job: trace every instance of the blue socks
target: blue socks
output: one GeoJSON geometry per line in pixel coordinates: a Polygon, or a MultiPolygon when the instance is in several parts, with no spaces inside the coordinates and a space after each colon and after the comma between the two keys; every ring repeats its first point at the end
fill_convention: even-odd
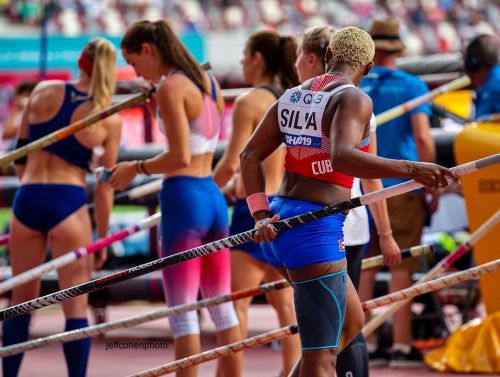
{"type": "Polygon", "coordinates": [[[347,347],[342,350],[337,357],[336,372],[338,377],[368,377],[369,373],[369,366],[368,353],[363,335],[360,332],[351,342],[347,347]]]}
{"type": "MultiPolygon", "coordinates": [[[[24,314],[19,316],[3,321],[3,347],[27,341],[29,336],[29,327],[31,319],[31,314],[24,314]]],[[[14,355],[2,358],[2,368],[4,377],[17,377],[23,356],[23,354],[14,355]]]]}
{"type": "MultiPolygon", "coordinates": [[[[63,348],[68,370],[68,377],[85,377],[91,342],[91,338],[85,338],[83,339],[77,340],[63,344],[63,348]]],[[[69,331],[79,329],[88,326],[88,320],[85,318],[81,319],[67,319],[66,322],[65,331],[69,331]]]]}

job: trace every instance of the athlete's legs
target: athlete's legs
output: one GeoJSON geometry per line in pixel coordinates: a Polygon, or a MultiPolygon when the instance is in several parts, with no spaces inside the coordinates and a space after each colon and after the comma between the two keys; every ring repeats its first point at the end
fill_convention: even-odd
{"type": "MultiPolygon", "coordinates": [[[[53,258],[57,258],[79,247],[87,245],[92,242],[91,224],[87,207],[83,206],[52,229],[50,233],[50,241],[53,258]]],[[[90,349],[91,338],[86,338],[64,344],[63,347],[68,369],[68,375],[71,377],[85,377],[90,349]]],[[[93,263],[93,255],[83,258],[59,269],[58,274],[60,288],[64,289],[89,281],[93,263]]],[[[62,305],[66,320],[65,331],[73,330],[88,326],[87,312],[88,304],[88,295],[82,295],[63,301],[62,305]]]]}
{"type": "MultiPolygon", "coordinates": [[[[270,292],[267,295],[267,300],[275,309],[277,313],[280,327],[291,325],[297,323],[297,322],[293,300],[293,291],[292,287],[270,292]]],[[[283,364],[283,375],[287,376],[290,372],[297,361],[300,357],[300,341],[299,336],[296,334],[282,339],[281,341],[281,345],[283,364]]],[[[283,279],[283,277],[276,269],[268,265],[266,271],[264,281],[269,282],[283,279]]]]}
{"type": "MultiPolygon", "coordinates": [[[[209,255],[202,258],[202,266],[201,289],[203,297],[212,297],[230,293],[231,289],[230,259],[229,250],[226,249],[209,255]]],[[[232,302],[209,307],[209,311],[217,330],[217,337],[218,345],[220,346],[239,341],[242,339],[240,325],[232,302]]],[[[224,358],[219,361],[217,377],[237,377],[242,375],[243,361],[243,354],[240,352],[224,358]]],[[[215,236],[216,240],[222,237],[215,236]]]]}
{"type": "MultiPolygon", "coordinates": [[[[163,282],[167,303],[171,307],[183,304],[195,302],[197,300],[200,285],[201,267],[201,259],[197,258],[162,270],[163,274],[163,282]]],[[[196,311],[192,311],[181,315],[170,317],[169,320],[174,336],[175,359],[177,360],[201,352],[198,318],[196,311]]],[[[176,376],[181,377],[197,377],[198,366],[194,366],[176,372],[176,376]]],[[[178,243],[176,245],[175,250],[186,250],[190,248],[198,246],[202,241],[194,243],[178,243]]]]}
{"type": "MultiPolygon", "coordinates": [[[[411,307],[411,302],[409,302],[393,315],[393,340],[394,344],[398,344],[411,345],[412,339],[411,328],[411,320],[412,316],[411,307]]],[[[391,269],[391,280],[389,285],[390,293],[396,292],[408,288],[411,284],[411,271],[404,269],[391,269]]]]}
{"type": "MultiPolygon", "coordinates": [[[[337,358],[336,371],[338,377],[367,377],[369,373],[368,354],[365,341],[363,336],[360,332],[339,354],[337,358]]],[[[358,290],[359,286],[362,259],[364,252],[365,245],[346,246],[346,253],[348,269],[348,274],[355,289],[358,290]]]]}
{"type": "Polygon", "coordinates": [[[315,333],[328,333],[338,325],[342,327],[342,331],[338,335],[338,343],[335,347],[335,340],[332,336],[331,344],[322,346],[318,342],[318,347],[308,347],[304,340],[310,340],[314,345],[316,335],[308,332],[306,326],[301,327],[300,315],[298,316],[302,342],[302,360],[298,376],[310,376],[321,377],[334,375],[336,361],[339,351],[357,335],[363,326],[364,316],[358,296],[347,274],[340,272],[345,270],[345,260],[336,262],[311,265],[304,268],[289,270],[290,276],[295,283],[295,302],[297,313],[301,312],[316,318],[318,326],[328,326],[315,333]],[[344,322],[342,303],[342,276],[346,277],[345,284],[345,312],[350,321],[344,322]],[[316,286],[302,288],[298,286],[311,280],[316,286]],[[311,308],[312,301],[318,303],[317,308],[311,308]],[[328,306],[333,309],[332,313],[326,311],[328,306]],[[310,310],[323,313],[316,314],[310,310]],[[330,275],[334,277],[325,278],[330,275]],[[325,301],[330,299],[330,303],[325,301]]]}
{"type": "MultiPolygon", "coordinates": [[[[263,281],[266,266],[264,263],[254,258],[246,252],[241,250],[231,250],[231,279],[232,291],[236,291],[244,289],[257,287],[263,281]]],[[[234,306],[236,310],[240,324],[242,338],[246,338],[248,333],[248,310],[253,297],[250,297],[234,301],[234,306]]]]}
{"type": "MultiPolygon", "coordinates": [[[[46,234],[31,229],[22,224],[14,215],[11,224],[9,246],[11,267],[13,276],[17,275],[41,264],[44,260],[46,248],[46,234]]],[[[31,314],[24,314],[24,315],[3,321],[3,337],[2,342],[4,347],[28,340],[31,314]]],[[[13,289],[11,301],[11,305],[19,304],[38,297],[40,290],[40,279],[35,279],[13,289]]],[[[17,376],[22,360],[23,354],[2,358],[3,377],[13,377],[17,376]]]]}

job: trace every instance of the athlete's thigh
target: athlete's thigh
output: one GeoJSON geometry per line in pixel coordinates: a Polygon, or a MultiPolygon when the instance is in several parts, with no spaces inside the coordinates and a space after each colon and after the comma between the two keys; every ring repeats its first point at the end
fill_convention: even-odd
{"type": "MultiPolygon", "coordinates": [[[[45,258],[46,246],[46,234],[30,229],[23,224],[13,215],[10,228],[9,249],[9,256],[13,275],[18,275],[43,263],[45,258]]],[[[12,299],[12,304],[17,304],[35,298],[39,295],[40,287],[40,279],[35,279],[24,284],[13,290],[12,299]]]]}
{"type": "MultiPolygon", "coordinates": [[[[49,240],[53,258],[59,257],[82,246],[86,246],[92,243],[92,229],[87,207],[83,206],[70,215],[51,230],[49,240]]],[[[77,260],[66,266],[62,267],[58,270],[59,279],[59,283],[62,289],[89,280],[93,257],[94,256],[90,255],[77,260]]]]}
{"type": "Polygon", "coordinates": [[[231,283],[233,291],[248,288],[254,288],[262,282],[266,266],[264,263],[254,258],[246,252],[241,250],[230,250],[231,262],[231,283]]]}
{"type": "MultiPolygon", "coordinates": [[[[293,310],[294,306],[293,301],[294,300],[292,287],[291,287],[271,291],[266,294],[268,300],[275,308],[279,314],[279,315],[286,314],[295,318],[295,315],[293,310]]],[[[271,282],[282,280],[283,276],[277,269],[270,265],[267,265],[264,277],[264,280],[266,283],[271,282]]]]}
{"type": "Polygon", "coordinates": [[[349,326],[349,323],[356,322],[354,323],[359,323],[359,321],[364,322],[364,314],[360,300],[357,292],[350,278],[348,276],[347,286],[346,309],[345,317],[349,319],[344,322],[344,326],[349,326]]]}

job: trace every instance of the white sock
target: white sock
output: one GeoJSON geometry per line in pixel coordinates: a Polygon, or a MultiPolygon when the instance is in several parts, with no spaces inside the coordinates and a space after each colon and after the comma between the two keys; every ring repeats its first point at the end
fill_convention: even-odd
{"type": "Polygon", "coordinates": [[[399,343],[395,343],[392,348],[392,350],[396,352],[399,351],[403,353],[408,354],[411,350],[411,346],[407,344],[399,343]]]}
{"type": "Polygon", "coordinates": [[[377,348],[377,344],[375,343],[366,343],[367,351],[370,353],[375,352],[377,348]]]}

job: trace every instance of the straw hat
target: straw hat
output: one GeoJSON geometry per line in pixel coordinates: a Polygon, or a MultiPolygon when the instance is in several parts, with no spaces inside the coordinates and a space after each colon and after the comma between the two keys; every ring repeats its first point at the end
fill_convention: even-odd
{"type": "Polygon", "coordinates": [[[379,19],[375,20],[369,30],[369,34],[371,35],[377,49],[387,51],[400,51],[404,50],[405,46],[401,40],[399,34],[399,21],[395,19],[379,19]]]}

